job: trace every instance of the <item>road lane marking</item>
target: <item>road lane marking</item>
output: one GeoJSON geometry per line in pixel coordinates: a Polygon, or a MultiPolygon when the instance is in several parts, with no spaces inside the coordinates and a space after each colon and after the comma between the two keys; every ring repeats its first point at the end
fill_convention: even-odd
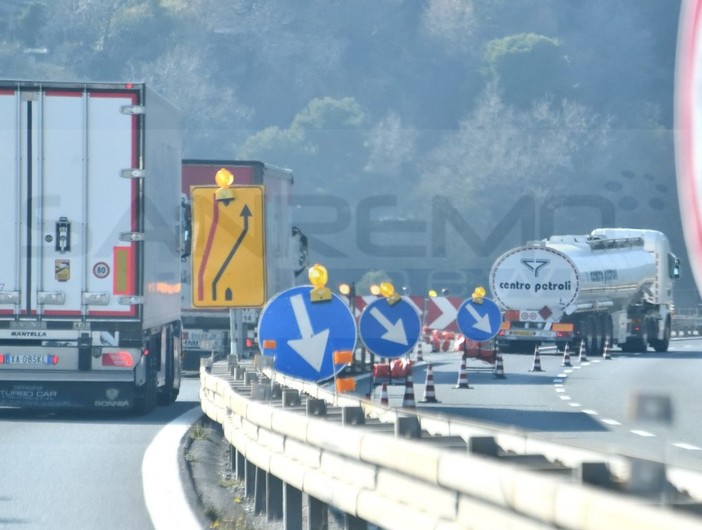
{"type": "Polygon", "coordinates": [[[605,418],[607,419],[603,419],[602,422],[609,425],[622,425],[621,422],[618,421],[613,419],[605,418]]]}
{"type": "Polygon", "coordinates": [[[145,451],[142,463],[142,478],[145,503],[155,530],[164,530],[177,528],[181,530],[201,530],[202,524],[192,511],[182,487],[180,475],[179,454],[180,442],[193,423],[203,416],[203,410],[197,405],[163,427],[154,438],[145,451]]]}
{"type": "Polygon", "coordinates": [[[588,409],[583,409],[582,412],[587,414],[590,415],[598,415],[598,412],[594,411],[596,410],[588,409]]]}
{"type": "Polygon", "coordinates": [[[641,430],[631,430],[630,432],[637,435],[644,437],[655,437],[656,435],[647,431],[641,430]]]}
{"type": "Polygon", "coordinates": [[[687,450],[696,451],[702,451],[702,448],[699,447],[694,445],[682,442],[678,443],[673,443],[672,445],[678,448],[687,450]]]}
{"type": "Polygon", "coordinates": [[[572,402],[568,404],[572,407],[581,407],[581,404],[577,402],[572,402]]]}

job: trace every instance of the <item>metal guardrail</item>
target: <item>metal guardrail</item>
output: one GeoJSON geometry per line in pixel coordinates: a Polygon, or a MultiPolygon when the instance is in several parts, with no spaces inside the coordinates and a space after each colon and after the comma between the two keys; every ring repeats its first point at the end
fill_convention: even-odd
{"type": "MultiPolygon", "coordinates": [[[[655,476],[660,481],[660,466],[638,468],[625,458],[539,441],[523,433],[505,432],[476,423],[419,415],[412,410],[387,408],[352,396],[335,394],[316,385],[266,371],[257,372],[222,362],[201,370],[201,405],[205,414],[222,425],[226,439],[252,465],[317,500],[337,508],[359,520],[389,529],[434,528],[498,528],[531,529],[549,527],[579,530],[674,528],[678,530],[702,529],[702,518],[661,504],[645,487],[638,493],[631,475],[655,476]],[[415,440],[417,426],[427,438],[415,440]],[[595,487],[594,482],[610,488],[595,487]]],[[[694,473],[663,468],[663,478],[678,489],[684,486],[688,502],[692,505],[702,497],[702,480],[694,473]]]]}

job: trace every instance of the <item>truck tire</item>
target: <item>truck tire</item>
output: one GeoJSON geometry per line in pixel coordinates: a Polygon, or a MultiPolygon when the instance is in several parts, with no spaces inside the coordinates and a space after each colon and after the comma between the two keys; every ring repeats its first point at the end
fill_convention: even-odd
{"type": "Polygon", "coordinates": [[[159,388],[157,394],[157,401],[158,405],[165,406],[172,404],[177,398],[179,391],[174,387],[175,377],[175,361],[174,352],[174,334],[170,325],[165,334],[165,356],[166,364],[164,368],[165,371],[164,376],[165,380],[164,385],[159,388]]]}
{"type": "Polygon", "coordinates": [[[660,353],[668,351],[669,347],[671,332],[671,322],[669,317],[668,317],[665,324],[663,333],[663,337],[659,339],[651,340],[651,345],[655,351],[660,353]]]}

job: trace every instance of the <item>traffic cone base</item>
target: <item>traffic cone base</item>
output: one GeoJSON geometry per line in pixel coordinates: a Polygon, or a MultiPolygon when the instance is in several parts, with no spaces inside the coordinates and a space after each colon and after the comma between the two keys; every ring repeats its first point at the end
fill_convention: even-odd
{"type": "Polygon", "coordinates": [[[534,351],[534,358],[532,367],[529,372],[542,372],[545,370],[542,370],[540,360],[539,347],[537,346],[534,351]]]}
{"type": "Polygon", "coordinates": [[[588,361],[586,352],[585,347],[585,343],[584,339],[581,341],[579,353],[579,361],[582,362],[586,362],[588,361]]]}
{"type": "Polygon", "coordinates": [[[420,401],[423,403],[439,403],[435,395],[435,390],[433,376],[433,370],[430,362],[427,367],[425,386],[424,393],[424,398],[420,401]]]}
{"type": "Polygon", "coordinates": [[[465,358],[462,358],[461,363],[459,367],[459,371],[457,385],[453,388],[462,389],[469,389],[471,388],[468,383],[468,378],[465,358]]]}
{"type": "Polygon", "coordinates": [[[414,391],[413,382],[411,374],[406,375],[405,392],[403,399],[403,408],[415,408],[416,404],[414,395],[414,391]]]}
{"type": "Polygon", "coordinates": [[[571,364],[570,354],[568,350],[568,346],[566,343],[564,350],[562,366],[567,367],[573,366],[571,364]]]}
{"type": "Polygon", "coordinates": [[[498,379],[505,379],[506,377],[504,373],[504,368],[502,355],[499,353],[496,354],[494,373],[493,371],[493,378],[498,379]]]}

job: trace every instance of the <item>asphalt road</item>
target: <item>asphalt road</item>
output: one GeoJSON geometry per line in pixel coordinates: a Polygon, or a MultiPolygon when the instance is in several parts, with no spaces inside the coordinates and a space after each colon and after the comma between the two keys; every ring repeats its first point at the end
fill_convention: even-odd
{"type": "MultiPolygon", "coordinates": [[[[419,364],[414,370],[414,393],[418,409],[494,423],[498,426],[514,426],[545,438],[601,450],[631,454],[645,458],[666,459],[669,463],[702,470],[702,426],[698,420],[700,392],[697,379],[702,371],[702,341],[694,339],[672,341],[669,353],[624,354],[613,349],[611,359],[593,358],[581,363],[571,354],[571,367],[563,366],[563,355],[543,352],[539,357],[541,372],[534,371],[533,355],[503,354],[505,379],[494,378],[491,366],[481,361],[467,360],[467,379],[470,389],[457,388],[460,366],[460,353],[424,353],[424,360],[432,365],[435,395],[440,403],[420,403],[425,395],[427,364],[419,364]],[[633,409],[638,396],[662,397],[671,401],[673,414],[672,421],[654,421],[638,419],[633,409]]],[[[392,385],[388,390],[391,405],[401,406],[406,390],[403,385],[392,385]]],[[[381,387],[375,386],[373,390],[374,399],[379,400],[381,387]]]]}

